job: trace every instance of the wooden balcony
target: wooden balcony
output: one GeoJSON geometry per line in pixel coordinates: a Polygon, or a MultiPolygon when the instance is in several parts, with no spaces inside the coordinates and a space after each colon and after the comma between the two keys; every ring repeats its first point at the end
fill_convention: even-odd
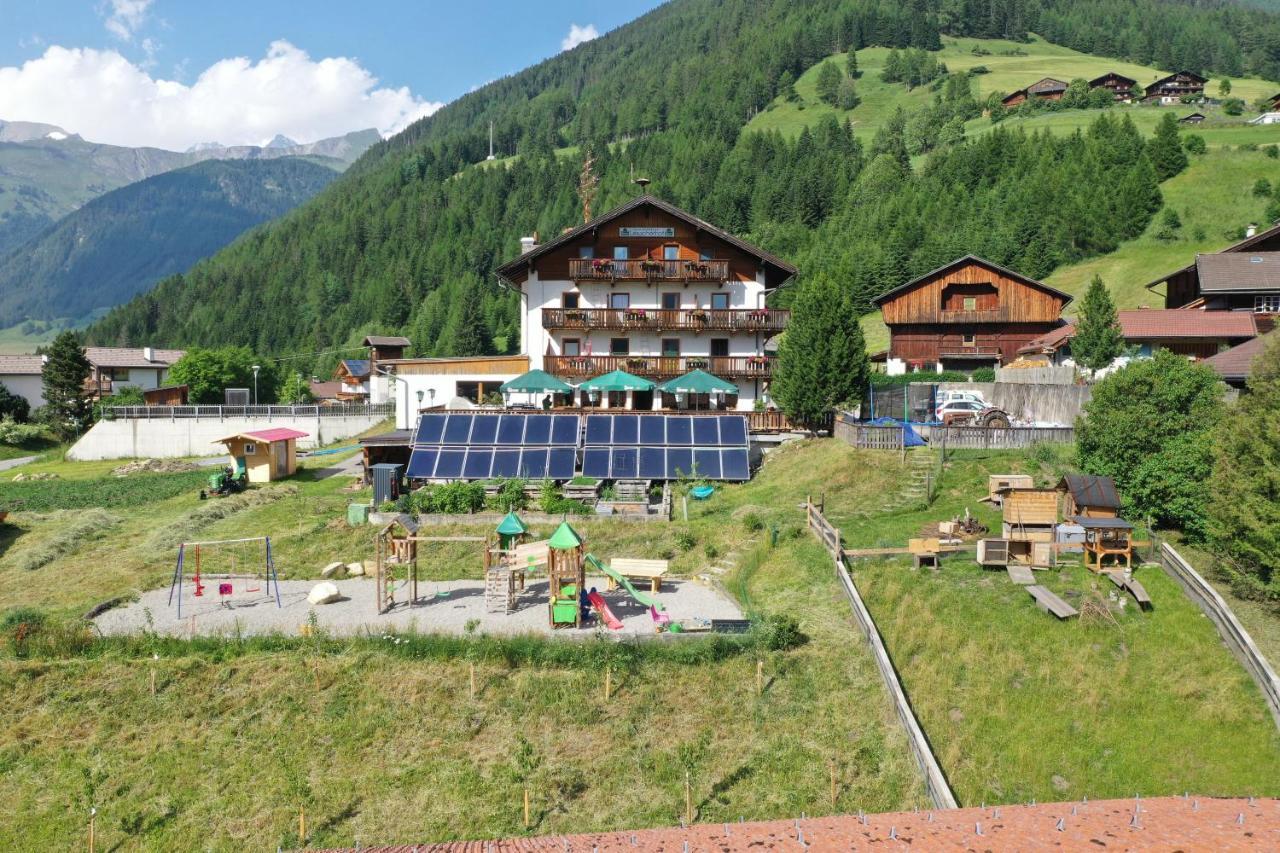
{"type": "Polygon", "coordinates": [[[978,323],[1004,322],[1008,320],[1007,310],[999,309],[975,310],[941,310],[939,315],[941,323],[963,323],[967,324],[978,323]]]}
{"type": "Polygon", "coordinates": [[[729,277],[729,261],[722,259],[692,260],[668,260],[636,259],[622,260],[598,258],[575,258],[569,260],[570,277],[576,282],[589,281],[607,282],[624,281],[665,282],[708,282],[723,284],[729,277]]]}
{"type": "Polygon", "coordinates": [[[939,358],[963,359],[967,358],[987,360],[999,360],[1003,352],[999,346],[969,346],[947,343],[939,346],[939,358]]]}
{"type": "Polygon", "coordinates": [[[701,369],[721,378],[768,379],[772,377],[776,358],[767,356],[664,356],[642,355],[616,356],[549,356],[544,357],[546,371],[567,381],[580,381],[616,370],[621,370],[656,381],[663,381],[680,376],[694,369],[701,369]]]}
{"type": "Polygon", "coordinates": [[[771,335],[784,331],[789,321],[789,311],[774,309],[609,309],[597,308],[579,309],[543,308],[542,323],[544,329],[567,330],[633,330],[713,332],[757,332],[771,335]]]}

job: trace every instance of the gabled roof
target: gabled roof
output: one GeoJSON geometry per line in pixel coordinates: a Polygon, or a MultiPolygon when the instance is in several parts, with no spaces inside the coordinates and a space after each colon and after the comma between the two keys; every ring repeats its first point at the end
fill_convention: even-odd
{"type": "Polygon", "coordinates": [[[384,336],[370,335],[363,338],[362,345],[372,347],[408,347],[411,343],[408,338],[397,336],[384,336]]]}
{"type": "Polygon", "coordinates": [[[873,300],[873,304],[879,306],[893,297],[924,282],[959,266],[971,263],[980,265],[1027,285],[1044,291],[1062,299],[1064,306],[1074,299],[1071,295],[1014,271],[974,255],[968,254],[886,292],[873,300]]]}
{"type": "Polygon", "coordinates": [[[511,286],[516,287],[514,277],[528,267],[531,262],[593,231],[602,225],[631,211],[647,206],[651,206],[685,222],[757,258],[767,267],[771,267],[779,287],[797,274],[797,269],[785,261],[669,203],[649,194],[644,194],[576,227],[500,266],[494,272],[511,286]]]}
{"type": "Polygon", "coordinates": [[[1068,87],[1068,83],[1064,81],[1049,77],[1046,77],[1031,84],[1024,90],[1031,94],[1037,94],[1059,92],[1065,92],[1068,87]]]}
{"type": "Polygon", "coordinates": [[[1172,81],[1181,76],[1186,76],[1202,84],[1207,83],[1207,79],[1189,71],[1183,70],[1158,79],[1145,87],[1147,92],[1165,83],[1172,81]]]}
{"type": "Polygon", "coordinates": [[[1179,309],[1138,309],[1117,311],[1120,327],[1126,340],[1173,338],[1253,338],[1257,333],[1253,313],[1236,311],[1190,311],[1179,309]]]}
{"type": "Polygon", "coordinates": [[[1200,293],[1280,293],[1280,252],[1237,253],[1197,255],[1195,264],[1199,278],[1200,293]]]}
{"type": "Polygon", "coordinates": [[[268,443],[308,437],[309,433],[288,428],[278,427],[263,430],[249,431],[233,434],[216,440],[220,442],[226,442],[238,438],[250,439],[264,443],[268,443]]]}
{"type": "Polygon", "coordinates": [[[1199,120],[1203,120],[1205,117],[1204,113],[1194,112],[1178,119],[1179,122],[1187,122],[1199,120]]]}
{"type": "Polygon", "coordinates": [[[1110,71],[1088,82],[1091,87],[1099,87],[1109,79],[1114,77],[1117,81],[1126,83],[1131,86],[1138,81],[1125,75],[1112,71],[1110,71]]]}
{"type": "Polygon", "coordinates": [[[151,354],[152,358],[148,359],[144,348],[92,347],[85,347],[85,354],[90,363],[99,367],[115,367],[162,368],[171,365],[185,355],[185,350],[167,349],[152,349],[151,354]]]}
{"type": "Polygon", "coordinates": [[[361,378],[369,376],[370,372],[370,361],[366,359],[343,359],[340,363],[347,373],[354,378],[361,378]]]}
{"type": "MultiPolygon", "coordinates": [[[[1215,254],[1246,252],[1253,246],[1280,235],[1280,222],[1226,247],[1215,254]]],[[[1180,274],[1190,272],[1196,268],[1198,262],[1194,262],[1186,266],[1161,277],[1145,285],[1148,290],[1180,274]]]]}
{"type": "Polygon", "coordinates": [[[1084,506],[1115,509],[1120,508],[1120,502],[1114,481],[1111,477],[1085,474],[1066,474],[1056,488],[1069,492],[1077,506],[1084,506]]]}
{"type": "Polygon", "coordinates": [[[1213,369],[1226,381],[1242,382],[1248,380],[1252,374],[1252,366],[1257,357],[1269,346],[1280,342],[1280,336],[1273,332],[1253,339],[1204,360],[1203,364],[1213,369]]]}
{"type": "Polygon", "coordinates": [[[44,357],[40,355],[0,355],[0,375],[41,375],[43,369],[44,357]]]}

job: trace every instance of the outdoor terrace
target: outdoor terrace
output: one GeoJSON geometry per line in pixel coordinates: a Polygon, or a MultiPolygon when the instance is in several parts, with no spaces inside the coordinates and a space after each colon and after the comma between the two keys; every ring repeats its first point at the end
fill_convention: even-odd
{"type": "Polygon", "coordinates": [[[576,281],[639,281],[704,282],[725,283],[729,274],[729,261],[724,259],[686,260],[575,258],[569,260],[570,277],[576,281]]]}
{"type": "Polygon", "coordinates": [[[544,359],[546,371],[563,379],[575,381],[602,375],[618,369],[653,380],[664,380],[681,376],[695,369],[701,369],[721,378],[770,379],[773,374],[775,358],[770,356],[701,356],[613,355],[548,356],[544,359]]]}
{"type": "Polygon", "coordinates": [[[594,329],[623,330],[756,332],[775,334],[784,330],[789,322],[790,311],[775,309],[621,309],[589,308],[583,309],[543,308],[542,313],[542,326],[547,329],[594,329]]]}

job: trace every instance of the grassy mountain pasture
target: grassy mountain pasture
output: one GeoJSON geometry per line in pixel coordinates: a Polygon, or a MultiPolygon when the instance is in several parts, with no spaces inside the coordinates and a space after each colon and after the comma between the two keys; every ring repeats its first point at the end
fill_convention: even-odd
{"type": "MultiPolygon", "coordinates": [[[[943,38],[943,50],[934,55],[954,73],[984,65],[990,72],[975,76],[975,95],[980,101],[993,92],[1007,94],[1047,76],[1067,81],[1079,77],[1091,79],[1113,70],[1147,84],[1170,72],[1082,53],[1034,37],[1029,43],[965,38],[943,38]],[[990,55],[974,55],[973,48],[989,51],[990,55]]],[[[858,52],[860,76],[856,83],[861,102],[853,111],[839,110],[820,101],[815,91],[820,64],[807,69],[794,84],[798,99],[793,102],[779,97],[747,124],[743,131],[776,130],[791,137],[798,134],[803,127],[815,125],[825,114],[853,120],[855,133],[866,142],[899,106],[909,111],[929,103],[935,95],[927,85],[908,92],[903,84],[882,82],[880,75],[889,52],[887,48],[867,48],[858,52]]],[[[1248,102],[1274,94],[1280,86],[1270,81],[1246,78],[1232,80],[1232,95],[1248,102]]],[[[1079,111],[1079,116],[1066,119],[1061,126],[1084,126],[1096,111],[1079,111]]],[[[971,134],[991,125],[988,119],[975,119],[966,130],[971,134]]],[[[1134,115],[1151,112],[1151,127],[1158,118],[1158,110],[1134,109],[1134,115]]],[[[1216,97],[1218,79],[1211,80],[1206,92],[1216,97]]],[[[839,53],[829,58],[844,68],[845,56],[839,53]]],[[[1241,144],[1225,134],[1217,144],[1241,144]]],[[[1240,131],[1241,141],[1251,141],[1254,134],[1240,131]]],[[[1050,122],[1057,114],[1034,120],[1050,122]]],[[[1272,131],[1280,139],[1280,131],[1272,131]]]]}

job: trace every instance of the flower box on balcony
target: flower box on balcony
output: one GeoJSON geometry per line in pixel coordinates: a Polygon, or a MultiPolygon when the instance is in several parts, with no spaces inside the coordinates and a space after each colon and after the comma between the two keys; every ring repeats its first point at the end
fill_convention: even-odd
{"type": "Polygon", "coordinates": [[[604,275],[611,275],[613,272],[613,266],[612,261],[605,259],[594,259],[591,264],[591,269],[593,273],[604,275]]]}
{"type": "Polygon", "coordinates": [[[564,313],[565,321],[569,323],[585,323],[587,318],[586,312],[581,310],[569,310],[564,313]]]}
{"type": "Polygon", "coordinates": [[[685,265],[686,275],[698,277],[705,277],[709,275],[709,265],[703,262],[688,261],[685,265]]]}
{"type": "Polygon", "coordinates": [[[747,313],[750,320],[757,321],[767,321],[769,318],[769,311],[766,309],[754,309],[747,313]]]}
{"type": "Polygon", "coordinates": [[[644,358],[627,358],[626,363],[627,367],[633,369],[645,369],[648,365],[648,360],[644,358]]]}
{"type": "Polygon", "coordinates": [[[762,368],[768,364],[768,358],[764,356],[749,356],[747,359],[747,365],[757,368],[762,368]]]}
{"type": "Polygon", "coordinates": [[[654,274],[661,273],[664,269],[662,262],[651,260],[643,260],[640,265],[641,271],[647,274],[654,274]]]}
{"type": "Polygon", "coordinates": [[[632,323],[641,323],[645,322],[647,318],[647,312],[643,309],[629,309],[623,312],[624,321],[632,323]]]}

